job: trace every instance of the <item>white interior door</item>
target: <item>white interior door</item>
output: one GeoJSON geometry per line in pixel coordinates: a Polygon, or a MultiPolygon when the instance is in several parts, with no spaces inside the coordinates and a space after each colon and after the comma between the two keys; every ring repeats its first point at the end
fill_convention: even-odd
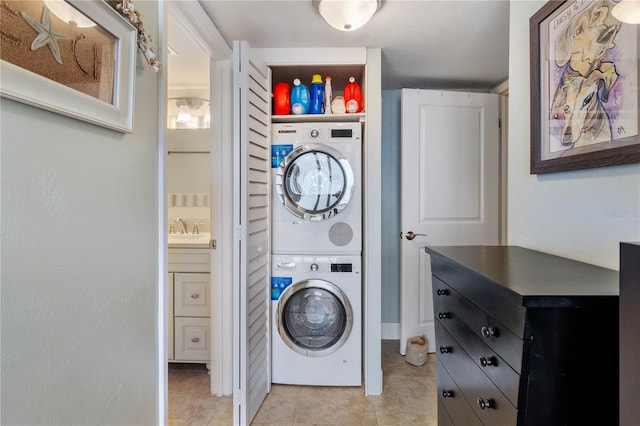
{"type": "Polygon", "coordinates": [[[269,320],[270,284],[270,123],[270,69],[252,57],[248,43],[235,41],[233,46],[234,156],[234,210],[233,214],[234,226],[234,270],[233,274],[234,324],[234,425],[249,425],[270,389],[270,324],[269,320]]]}
{"type": "Polygon", "coordinates": [[[434,312],[432,303],[430,258],[424,251],[424,246],[451,245],[487,245],[499,243],[499,148],[498,95],[491,94],[402,89],[402,187],[401,302],[401,337],[400,352],[405,355],[407,339],[417,335],[425,335],[429,342],[429,352],[435,352],[434,312]]]}

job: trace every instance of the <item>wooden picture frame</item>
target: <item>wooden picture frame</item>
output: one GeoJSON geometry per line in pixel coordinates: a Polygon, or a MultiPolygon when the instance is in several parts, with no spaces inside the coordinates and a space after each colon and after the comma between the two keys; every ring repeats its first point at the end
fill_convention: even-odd
{"type": "Polygon", "coordinates": [[[611,10],[616,3],[611,0],[573,0],[569,1],[550,1],[530,18],[531,114],[531,147],[530,174],[547,173],[640,162],[640,134],[638,52],[638,29],[636,25],[623,24],[611,15],[611,10]]]}
{"type": "Polygon", "coordinates": [[[121,132],[133,132],[135,64],[137,30],[105,1],[59,0],[25,1],[9,1],[1,0],[0,5],[3,16],[3,34],[0,52],[0,95],[4,97],[121,132]],[[73,13],[73,18],[64,13],[73,13]]]}

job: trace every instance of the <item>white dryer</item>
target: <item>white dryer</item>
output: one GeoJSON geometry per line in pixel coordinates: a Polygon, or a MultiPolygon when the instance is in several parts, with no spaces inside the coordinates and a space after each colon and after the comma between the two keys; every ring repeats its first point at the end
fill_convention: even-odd
{"type": "Polygon", "coordinates": [[[336,386],[359,386],[361,382],[361,337],[361,260],[359,256],[272,256],[272,382],[286,384],[336,386]]]}
{"type": "Polygon", "coordinates": [[[360,123],[278,123],[272,125],[272,180],[273,184],[272,221],[272,254],[361,254],[362,236],[362,186],[361,182],[362,144],[360,123]]]}

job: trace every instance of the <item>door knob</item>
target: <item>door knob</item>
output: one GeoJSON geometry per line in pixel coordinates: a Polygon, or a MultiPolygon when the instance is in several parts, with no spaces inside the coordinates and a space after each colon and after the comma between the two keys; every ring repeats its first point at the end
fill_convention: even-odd
{"type": "Polygon", "coordinates": [[[417,234],[412,231],[408,231],[405,236],[407,240],[412,240],[417,236],[428,236],[425,234],[421,234],[419,233],[417,234]]]}

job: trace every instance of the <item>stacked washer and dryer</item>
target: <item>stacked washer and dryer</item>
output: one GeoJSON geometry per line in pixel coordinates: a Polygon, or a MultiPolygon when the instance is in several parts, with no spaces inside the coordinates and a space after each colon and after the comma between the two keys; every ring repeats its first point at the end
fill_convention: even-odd
{"type": "Polygon", "coordinates": [[[362,150],[361,123],[273,123],[272,128],[272,287],[272,382],[286,384],[340,386],[359,386],[361,382],[362,292],[361,265],[362,225],[362,191],[361,178],[362,150]]]}

